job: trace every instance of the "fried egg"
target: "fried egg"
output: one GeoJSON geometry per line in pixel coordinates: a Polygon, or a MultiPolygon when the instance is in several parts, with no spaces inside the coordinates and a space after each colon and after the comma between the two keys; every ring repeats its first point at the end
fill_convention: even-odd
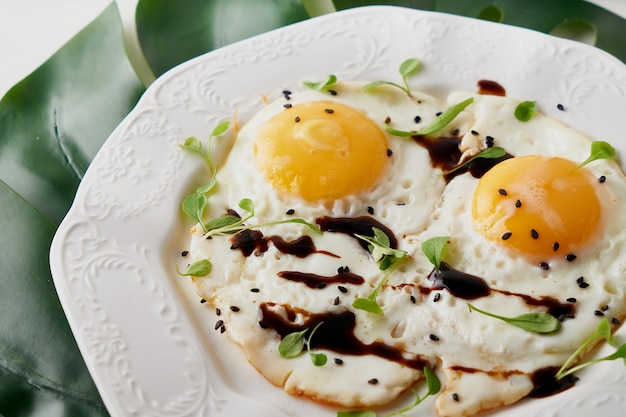
{"type": "Polygon", "coordinates": [[[221,314],[216,327],[240,346],[253,367],[288,393],[345,409],[372,408],[396,399],[422,379],[425,365],[441,374],[444,388],[436,400],[438,417],[468,416],[516,402],[536,390],[538,373],[559,367],[595,328],[602,314],[611,318],[615,326],[626,317],[625,295],[626,179],[614,161],[596,161],[580,169],[576,165],[588,156],[591,139],[540,113],[524,124],[513,117],[517,100],[457,91],[444,101],[415,91],[410,95],[389,85],[363,92],[361,83],[340,83],[327,91],[284,92],[243,126],[217,174],[217,187],[210,197],[207,218],[216,218],[226,214],[246,216],[239,203],[244,198],[254,201],[254,214],[247,222],[255,227],[233,235],[207,235],[200,225],[192,227],[188,263],[208,258],[214,266],[209,275],[192,278],[196,292],[221,314]],[[390,246],[406,252],[406,261],[391,273],[375,299],[385,314],[379,315],[353,307],[355,298],[369,298],[384,274],[360,235],[371,236],[374,227],[387,232],[390,246]],[[470,309],[469,304],[488,312],[510,317],[530,312],[549,312],[562,320],[561,330],[549,336],[531,333],[470,309]],[[475,101],[449,125],[430,137],[400,138],[387,134],[386,123],[405,131],[418,130],[450,106],[470,97],[475,101]],[[308,347],[329,357],[325,366],[315,366],[306,352],[293,358],[282,357],[277,351],[280,341],[293,332],[309,331],[316,328],[308,347]],[[494,144],[508,153],[481,176],[462,170],[451,176],[442,171],[494,144]],[[421,251],[422,243],[437,236],[449,236],[449,251],[439,274],[421,251]],[[435,160],[432,144],[452,143],[450,160],[435,160]],[[301,224],[282,222],[294,217],[321,227],[321,235],[301,224]]]}

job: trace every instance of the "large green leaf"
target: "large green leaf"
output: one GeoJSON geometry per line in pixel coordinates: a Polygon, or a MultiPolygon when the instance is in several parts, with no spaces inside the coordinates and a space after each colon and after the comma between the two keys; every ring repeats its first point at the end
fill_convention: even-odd
{"type": "Polygon", "coordinates": [[[138,35],[145,57],[157,76],[180,63],[204,53],[246,38],[292,23],[309,18],[306,10],[299,0],[180,0],[176,1],[166,0],[140,0],[137,7],[136,20],[138,35]]]}
{"type": "Polygon", "coordinates": [[[0,178],[57,225],[64,216],[74,196],[77,187],[91,160],[109,134],[134,105],[144,89],[129,63],[123,50],[121,24],[116,6],[112,3],[100,17],[74,38],[32,74],[12,88],[0,102],[0,178]]]}
{"type": "MultiPolygon", "coordinates": [[[[626,63],[626,20],[619,16],[601,7],[582,0],[536,0],[532,1],[512,0],[474,0],[470,1],[448,0],[393,0],[389,1],[349,0],[333,0],[337,10],[341,10],[358,6],[381,4],[404,6],[419,9],[443,12],[471,17],[479,17],[483,11],[489,7],[497,9],[502,12],[502,23],[528,28],[547,33],[552,32],[557,26],[571,22],[587,22],[597,30],[597,36],[595,46],[609,52],[626,63]]],[[[572,25],[572,27],[586,29],[585,25],[572,25]]],[[[575,33],[570,38],[578,39],[575,33]]],[[[566,33],[559,30],[559,34],[566,33]]]]}
{"type": "Polygon", "coordinates": [[[6,416],[39,415],[43,406],[50,407],[50,416],[77,416],[79,410],[81,416],[105,416],[106,412],[79,352],[58,300],[50,274],[47,260],[50,245],[56,226],[7,186],[4,182],[0,181],[0,204],[2,211],[0,218],[0,229],[2,233],[0,265],[2,288],[0,292],[0,386],[0,413],[6,416]]]}

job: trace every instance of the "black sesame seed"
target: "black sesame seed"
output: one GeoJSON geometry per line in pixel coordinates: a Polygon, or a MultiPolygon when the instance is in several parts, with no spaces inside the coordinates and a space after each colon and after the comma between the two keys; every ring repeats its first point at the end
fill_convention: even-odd
{"type": "Polygon", "coordinates": [[[534,239],[538,239],[539,235],[537,231],[535,229],[531,229],[531,237],[534,239]]]}
{"type": "Polygon", "coordinates": [[[283,90],[282,93],[284,95],[290,95],[293,93],[289,90],[283,90]]]}
{"type": "Polygon", "coordinates": [[[576,303],[577,301],[577,299],[573,297],[568,298],[566,301],[572,303],[576,303]]]}
{"type": "Polygon", "coordinates": [[[578,278],[577,278],[576,282],[579,284],[583,283],[584,281],[584,277],[582,276],[578,278]]]}
{"type": "Polygon", "coordinates": [[[343,286],[339,286],[337,287],[339,291],[343,293],[347,293],[348,291],[349,290],[345,287],[343,286]]]}
{"type": "Polygon", "coordinates": [[[203,304],[207,302],[206,299],[202,298],[200,301],[201,304],[203,304]]]}
{"type": "Polygon", "coordinates": [[[512,233],[511,232],[507,232],[503,234],[501,238],[503,240],[508,240],[512,235],[512,233]]]}
{"type": "Polygon", "coordinates": [[[371,215],[375,214],[374,213],[374,208],[370,206],[367,207],[367,212],[371,215]]]}
{"type": "Polygon", "coordinates": [[[471,134],[476,136],[480,135],[479,134],[477,131],[473,130],[471,130],[471,134]]]}
{"type": "Polygon", "coordinates": [[[560,245],[558,242],[554,242],[552,247],[555,252],[559,249],[560,245]]]}
{"type": "Polygon", "coordinates": [[[459,135],[460,131],[459,129],[456,129],[452,131],[452,135],[456,136],[459,135]]]}
{"type": "Polygon", "coordinates": [[[611,323],[615,325],[619,325],[620,323],[619,319],[618,319],[614,317],[614,318],[611,319],[611,323]]]}
{"type": "Polygon", "coordinates": [[[410,301],[414,304],[416,303],[416,299],[414,295],[411,295],[410,297],[410,301]]]}
{"type": "Polygon", "coordinates": [[[391,123],[391,119],[390,116],[387,116],[384,121],[385,124],[389,124],[391,123]]]}
{"type": "Polygon", "coordinates": [[[498,194],[503,195],[501,196],[506,196],[507,194],[506,190],[502,189],[498,189],[498,194]]]}
{"type": "Polygon", "coordinates": [[[219,316],[221,315],[221,310],[220,308],[216,308],[215,311],[216,315],[219,316]]]}
{"type": "Polygon", "coordinates": [[[549,264],[545,262],[541,262],[540,264],[540,268],[543,270],[549,270],[550,268],[549,264]]]}
{"type": "Polygon", "coordinates": [[[421,119],[421,118],[418,114],[414,119],[415,123],[420,123],[421,119]]]}
{"type": "Polygon", "coordinates": [[[600,176],[598,180],[600,183],[604,183],[606,180],[606,176],[602,175],[603,176],[600,176]]]}
{"type": "Polygon", "coordinates": [[[294,209],[290,209],[286,211],[286,215],[292,215],[296,212],[295,211],[294,209]]]}
{"type": "Polygon", "coordinates": [[[325,112],[329,114],[335,113],[334,112],[334,110],[329,108],[325,109],[325,112]]]}
{"type": "Polygon", "coordinates": [[[522,205],[521,201],[518,199],[517,201],[516,199],[515,206],[516,208],[520,208],[522,205]]]}
{"type": "Polygon", "coordinates": [[[374,378],[373,378],[369,380],[368,379],[368,384],[373,385],[379,384],[378,383],[378,379],[374,378]]]}
{"type": "Polygon", "coordinates": [[[259,293],[260,291],[260,289],[258,288],[251,288],[250,291],[254,293],[259,293]]]}
{"type": "Polygon", "coordinates": [[[333,300],[333,305],[337,306],[338,305],[340,304],[340,299],[341,298],[337,297],[333,300]]]}
{"type": "Polygon", "coordinates": [[[589,284],[586,282],[582,282],[578,284],[580,288],[584,289],[585,288],[589,287],[589,284]]]}
{"type": "Polygon", "coordinates": [[[344,266],[344,271],[345,273],[349,273],[350,272],[350,268],[348,266],[344,266]]]}
{"type": "Polygon", "coordinates": [[[234,312],[239,312],[240,310],[240,308],[236,306],[232,305],[234,306],[230,306],[230,310],[234,312]]]}
{"type": "Polygon", "coordinates": [[[440,340],[439,337],[433,334],[430,334],[429,336],[430,340],[434,341],[438,341],[440,340]]]}
{"type": "Polygon", "coordinates": [[[494,138],[491,136],[486,136],[485,139],[486,139],[486,143],[487,147],[493,147],[494,142],[494,138]]]}
{"type": "Polygon", "coordinates": [[[218,320],[215,325],[214,329],[217,330],[223,326],[224,325],[224,321],[222,320],[218,320]]]}
{"type": "Polygon", "coordinates": [[[441,297],[441,293],[437,293],[434,295],[433,302],[437,302],[439,301],[441,297]]]}
{"type": "Polygon", "coordinates": [[[437,112],[436,115],[437,117],[441,115],[443,113],[441,112],[437,112]]]}
{"type": "Polygon", "coordinates": [[[607,305],[605,305],[601,307],[600,310],[603,311],[603,312],[608,310],[609,308],[609,306],[607,305]]]}
{"type": "Polygon", "coordinates": [[[299,116],[296,116],[294,120],[296,123],[300,122],[300,120],[301,120],[299,116]]]}
{"type": "Polygon", "coordinates": [[[459,395],[457,393],[453,393],[452,395],[451,393],[451,397],[454,401],[458,402],[459,400],[459,395]]]}
{"type": "Polygon", "coordinates": [[[343,266],[341,266],[337,269],[337,273],[339,274],[343,274],[345,271],[343,266]]]}
{"type": "Polygon", "coordinates": [[[563,105],[559,103],[558,105],[557,103],[557,109],[561,111],[565,110],[564,109],[564,106],[563,105]]]}
{"type": "Polygon", "coordinates": [[[261,328],[265,329],[269,328],[269,325],[266,323],[262,321],[259,321],[258,324],[261,328]]]}
{"type": "Polygon", "coordinates": [[[335,96],[337,95],[337,91],[333,89],[329,89],[328,91],[331,95],[335,96]]]}
{"type": "Polygon", "coordinates": [[[220,328],[220,333],[223,334],[226,330],[225,324],[224,326],[223,324],[220,328]]]}
{"type": "Polygon", "coordinates": [[[344,363],[342,359],[338,358],[334,358],[333,361],[334,363],[338,365],[342,365],[344,363]]]}
{"type": "Polygon", "coordinates": [[[604,316],[604,313],[603,312],[599,310],[595,310],[594,313],[594,315],[599,316],[604,316]]]}
{"type": "Polygon", "coordinates": [[[565,259],[569,262],[574,261],[577,257],[577,256],[573,254],[570,254],[566,255],[565,259]]]}
{"type": "Polygon", "coordinates": [[[322,289],[326,287],[327,285],[327,283],[325,282],[318,282],[320,283],[316,284],[316,288],[318,289],[322,289]]]}
{"type": "Polygon", "coordinates": [[[181,252],[181,256],[184,257],[188,256],[189,252],[189,251],[186,250],[181,252]]]}
{"type": "Polygon", "coordinates": [[[389,157],[393,155],[393,151],[391,149],[387,149],[387,156],[389,157]]]}
{"type": "Polygon", "coordinates": [[[291,103],[287,103],[282,106],[287,109],[292,107],[292,104],[291,103]]]}

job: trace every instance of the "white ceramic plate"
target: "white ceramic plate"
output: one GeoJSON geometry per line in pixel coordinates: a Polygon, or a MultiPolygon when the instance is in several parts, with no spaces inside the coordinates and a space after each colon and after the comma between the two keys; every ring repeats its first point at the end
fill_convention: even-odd
{"type": "MultiPolygon", "coordinates": [[[[414,88],[437,95],[459,88],[475,91],[478,79],[496,80],[506,88],[507,95],[521,100],[536,100],[541,111],[558,118],[599,140],[611,141],[626,156],[623,124],[626,113],[626,66],[608,54],[588,46],[513,27],[449,15],[393,7],[373,6],[322,16],[244,41],[186,62],[155,81],[132,112],[112,134],[94,160],[78,190],[74,204],[58,230],[51,249],[51,268],[58,293],[81,351],[107,407],[113,416],[311,416],[335,416],[336,410],[293,398],[266,382],[247,363],[238,349],[212,328],[216,320],[208,306],[199,303],[188,280],[175,273],[184,235],[179,205],[200,171],[198,160],[177,148],[188,135],[206,139],[217,122],[232,118],[235,109],[243,123],[262,105],[262,99],[286,88],[297,91],[304,80],[320,81],[332,72],[341,80],[397,79],[399,62],[417,56],[423,63],[423,72],[411,79],[414,88]]],[[[543,400],[527,400],[492,415],[511,417],[555,416],[586,417],[590,415],[621,416],[626,408],[626,367],[619,362],[599,364],[580,375],[584,378],[571,390],[543,400]]],[[[432,400],[426,401],[412,415],[433,416],[432,400]]]]}

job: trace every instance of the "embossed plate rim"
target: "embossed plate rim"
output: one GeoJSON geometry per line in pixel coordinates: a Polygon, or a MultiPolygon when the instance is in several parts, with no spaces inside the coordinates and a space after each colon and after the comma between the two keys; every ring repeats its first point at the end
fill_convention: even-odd
{"type": "MultiPolygon", "coordinates": [[[[116,416],[154,415],[227,416],[253,412],[257,415],[335,415],[333,410],[290,397],[262,380],[247,364],[228,364],[239,368],[230,373],[214,357],[221,352],[206,310],[200,306],[189,285],[175,278],[169,235],[177,232],[178,202],[199,166],[176,148],[187,135],[206,136],[214,123],[233,113],[222,109],[236,103],[243,121],[261,104],[260,95],[275,92],[286,86],[297,88],[301,81],[337,73],[341,79],[395,79],[397,64],[409,56],[419,56],[426,68],[413,83],[429,92],[459,88],[474,89],[477,77],[490,79],[484,73],[502,75],[499,79],[513,98],[536,99],[544,112],[561,119],[595,137],[618,139],[619,127],[615,115],[624,112],[626,69],[620,61],[597,49],[524,29],[450,15],[389,6],[368,6],[322,16],[243,41],[183,63],[157,80],[98,152],[79,188],[73,205],[56,233],[50,252],[51,269],[58,294],[81,351],[109,411],[116,416]],[[399,30],[421,33],[420,44],[408,45],[399,30]],[[567,93],[566,112],[556,110],[556,103],[567,93]],[[397,43],[380,40],[379,31],[389,34],[397,43]],[[609,103],[602,115],[594,106],[609,103]],[[466,56],[462,45],[476,48],[466,56]],[[502,48],[507,43],[520,49],[511,51],[502,48]],[[159,349],[152,348],[157,341],[166,343],[159,349]],[[523,63],[514,53],[530,59],[523,63]],[[158,175],[156,189],[149,187],[158,175]],[[355,50],[346,50],[348,42],[355,50]]],[[[577,388],[545,400],[530,401],[492,414],[510,417],[528,415],[583,417],[590,410],[619,414],[624,403],[625,371],[613,375],[609,363],[590,370],[577,388]],[[612,387],[594,386],[607,375],[612,375],[612,387]],[[599,396],[588,404],[583,393],[599,396]]],[[[626,141],[616,143],[622,155],[626,155],[626,141]]],[[[233,352],[230,361],[242,361],[241,352],[233,352]]],[[[417,410],[423,415],[432,402],[417,410]]]]}

